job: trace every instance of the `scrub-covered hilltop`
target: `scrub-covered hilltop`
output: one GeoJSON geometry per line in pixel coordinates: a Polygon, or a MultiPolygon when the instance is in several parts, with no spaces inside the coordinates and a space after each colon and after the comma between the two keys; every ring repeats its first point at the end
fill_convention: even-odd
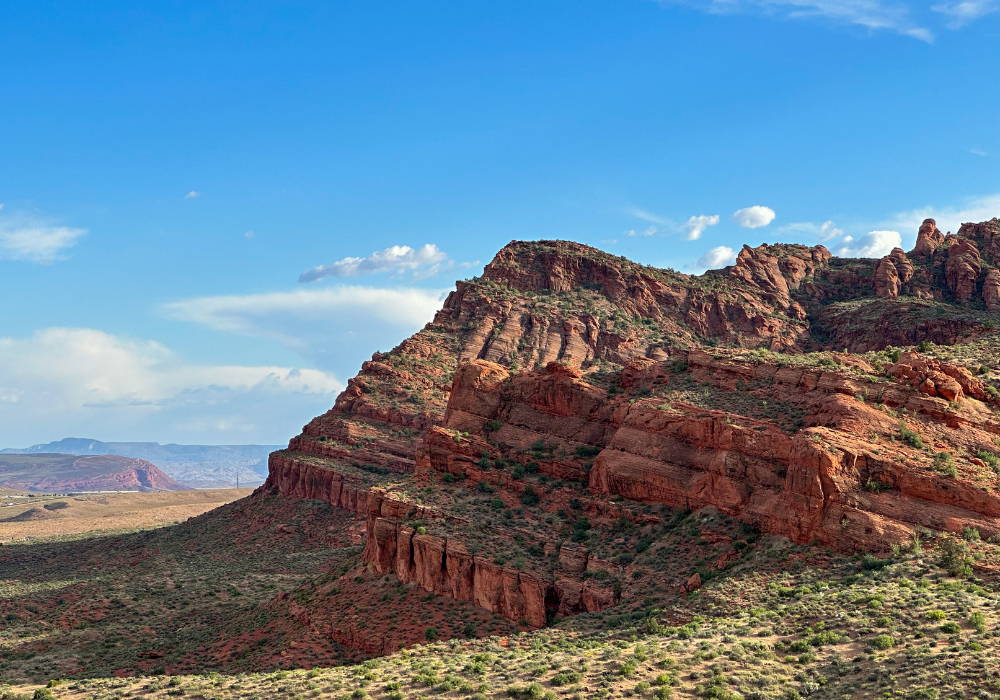
{"type": "MultiPolygon", "coordinates": [[[[688,591],[698,567],[685,557],[671,557],[658,539],[681,513],[706,508],[761,532],[845,552],[887,552],[942,533],[975,529],[984,539],[1000,534],[998,358],[1000,338],[994,330],[998,274],[992,266],[1000,239],[1000,219],[944,236],[930,219],[921,227],[915,251],[896,250],[880,260],[835,258],[823,246],[769,245],[742,249],[735,265],[697,277],[640,265],[580,244],[559,241],[513,242],[501,250],[479,278],[459,283],[431,324],[390,352],[373,355],[327,414],[314,419],[286,450],[272,454],[267,489],[292,497],[324,500],[367,520],[363,559],[369,576],[384,574],[532,627],[582,612],[601,611],[639,593],[653,557],[671,593],[688,591]]],[[[722,548],[713,571],[740,560],[746,548],[722,548]]]]}
{"type": "Polygon", "coordinates": [[[432,323],[390,352],[375,354],[328,412],[270,458],[268,482],[252,496],[183,523],[149,532],[115,532],[72,541],[33,540],[0,549],[2,674],[14,697],[61,677],[37,697],[374,698],[721,698],[736,699],[994,697],[1000,690],[1000,584],[1000,489],[1000,335],[994,330],[996,219],[944,237],[927,221],[913,251],[875,260],[843,260],[821,247],[778,245],[743,250],[734,266],[695,276],[645,267],[582,245],[563,242],[510,243],[477,279],[460,282],[432,323]]]}

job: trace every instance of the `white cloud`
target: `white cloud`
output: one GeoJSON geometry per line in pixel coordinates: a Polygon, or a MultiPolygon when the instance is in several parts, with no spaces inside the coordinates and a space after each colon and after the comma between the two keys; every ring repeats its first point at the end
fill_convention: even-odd
{"type": "Polygon", "coordinates": [[[931,10],[942,13],[951,19],[947,24],[948,28],[956,30],[982,17],[1000,10],[1000,0],[964,0],[957,2],[948,2],[931,6],[931,10]]]}
{"type": "Polygon", "coordinates": [[[717,225],[720,219],[718,215],[701,215],[697,216],[691,216],[687,222],[680,227],[687,230],[686,240],[695,240],[699,239],[706,228],[717,225]]]}
{"type": "Polygon", "coordinates": [[[717,246],[706,252],[698,261],[697,265],[702,268],[711,269],[717,269],[733,263],[737,257],[736,252],[731,248],[727,246],[717,246]]]}
{"type": "Polygon", "coordinates": [[[242,235],[248,240],[253,239],[255,234],[253,230],[248,230],[242,235]]]}
{"type": "Polygon", "coordinates": [[[750,207],[738,210],[730,217],[735,221],[743,228],[754,229],[764,227],[770,224],[776,218],[776,213],[768,207],[756,205],[750,207]]]}
{"type": "Polygon", "coordinates": [[[843,235],[844,230],[836,226],[831,219],[820,224],[816,224],[811,222],[797,222],[785,225],[779,230],[782,232],[789,232],[804,233],[812,235],[820,242],[824,242],[843,235]]]}
{"type": "Polygon", "coordinates": [[[716,14],[727,14],[741,12],[752,12],[783,19],[823,18],[842,25],[860,26],[870,31],[887,30],[928,42],[933,41],[934,36],[931,31],[914,23],[910,18],[908,6],[901,2],[874,0],[658,0],[663,5],[682,4],[716,14]]]}
{"type": "Polygon", "coordinates": [[[94,329],[48,328],[26,338],[0,338],[0,438],[6,446],[20,446],[73,435],[110,439],[151,439],[185,441],[281,443],[296,433],[304,422],[328,408],[343,385],[334,375],[318,370],[271,366],[204,365],[188,364],[160,343],[117,337],[94,329]]]}
{"type": "Polygon", "coordinates": [[[895,247],[901,247],[901,236],[899,232],[888,230],[879,230],[870,232],[855,242],[848,237],[844,239],[844,243],[854,243],[854,245],[844,245],[836,251],[836,255],[842,257],[865,258],[873,258],[885,256],[895,247]]]}
{"type": "Polygon", "coordinates": [[[407,246],[393,246],[384,250],[373,252],[368,258],[350,257],[344,258],[330,265],[323,265],[307,270],[300,275],[298,282],[311,282],[327,277],[348,277],[382,272],[397,273],[412,272],[414,279],[431,277],[455,265],[447,255],[433,244],[426,244],[417,250],[407,246]]]}
{"type": "Polygon", "coordinates": [[[632,206],[625,209],[625,213],[629,215],[651,223],[669,227],[672,223],[667,219],[641,208],[632,206]]]}
{"type": "Polygon", "coordinates": [[[333,369],[342,375],[354,374],[361,362],[377,350],[388,350],[431,320],[441,305],[445,291],[405,288],[398,289],[340,285],[334,287],[250,295],[212,296],[179,301],[163,305],[162,312],[170,318],[199,324],[220,331],[241,335],[273,339],[299,352],[316,366],[333,369]]]}
{"type": "Polygon", "coordinates": [[[646,229],[638,232],[634,230],[630,230],[623,233],[631,237],[642,236],[646,237],[651,236],[657,233],[658,229],[654,226],[651,226],[646,229]]]}
{"type": "Polygon", "coordinates": [[[966,150],[970,153],[982,157],[988,157],[990,154],[984,150],[977,148],[970,148],[966,150]]]}
{"type": "Polygon", "coordinates": [[[195,191],[191,191],[185,195],[185,199],[190,199],[199,197],[202,193],[195,191]]]}
{"type": "Polygon", "coordinates": [[[957,232],[961,224],[967,222],[981,222],[1000,216],[1000,193],[984,196],[967,198],[961,206],[941,207],[929,206],[897,214],[890,221],[889,225],[903,232],[908,241],[915,241],[917,232],[922,221],[927,218],[933,218],[942,232],[957,232]]]}
{"type": "Polygon", "coordinates": [[[18,216],[0,219],[0,259],[23,260],[47,264],[63,258],[62,251],[76,244],[77,240],[87,233],[84,229],[53,225],[49,222],[32,217],[18,216]]]}

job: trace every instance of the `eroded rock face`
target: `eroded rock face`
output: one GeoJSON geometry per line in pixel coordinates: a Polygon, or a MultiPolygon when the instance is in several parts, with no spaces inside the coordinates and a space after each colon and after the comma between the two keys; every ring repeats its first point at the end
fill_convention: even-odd
{"type": "Polygon", "coordinates": [[[914,276],[914,268],[903,250],[897,247],[892,250],[890,254],[882,258],[876,265],[873,278],[876,296],[886,298],[895,298],[899,296],[902,286],[908,283],[914,276]]]}
{"type": "MultiPolygon", "coordinates": [[[[461,542],[428,534],[414,534],[413,529],[401,523],[382,517],[374,510],[369,520],[370,535],[363,557],[379,574],[393,573],[404,583],[416,583],[429,592],[471,602],[514,621],[524,621],[536,627],[545,626],[548,610],[569,614],[587,611],[600,611],[611,605],[613,597],[610,591],[589,581],[565,577],[550,581],[535,573],[507,568],[481,557],[472,556],[461,542]]],[[[584,568],[570,573],[583,573],[586,567],[587,555],[571,548],[566,555],[567,561],[582,560],[584,568]]]]}
{"type": "MultiPolygon", "coordinates": [[[[825,248],[788,245],[744,247],[733,266],[697,277],[639,265],[582,245],[559,241],[513,242],[500,251],[480,278],[458,283],[432,323],[388,353],[375,353],[327,413],[312,420],[286,450],[273,454],[267,488],[297,498],[322,499],[367,519],[365,561],[374,569],[450,597],[471,601],[513,620],[544,621],[545,614],[599,610],[614,603],[613,592],[583,574],[601,571],[620,577],[619,565],[597,560],[583,549],[546,541],[546,553],[558,554],[559,570],[542,576],[479,560],[454,538],[417,533],[404,522],[411,517],[447,520],[444,515],[387,497],[337,465],[352,464],[422,479],[436,472],[487,484],[514,506],[525,484],[499,469],[481,468],[481,460],[529,453],[538,440],[554,448],[537,459],[539,473],[558,479],[586,481],[595,497],[588,506],[603,517],[617,505],[612,496],[691,509],[707,506],[798,542],[818,541],[838,549],[877,550],[908,541],[915,526],[947,530],[976,527],[985,535],[999,532],[997,495],[969,483],[912,468],[912,456],[895,440],[899,421],[872,406],[881,404],[962,429],[961,448],[968,454],[982,433],[1000,434],[1000,424],[989,427],[989,388],[963,368],[905,352],[880,382],[865,381],[837,367],[821,368],[726,359],[727,347],[799,352],[821,344],[864,351],[928,340],[951,343],[978,328],[977,314],[939,316],[927,302],[972,301],[980,291],[989,310],[1000,309],[1000,271],[982,272],[1000,252],[1000,220],[963,226],[957,237],[944,237],[933,220],[924,221],[910,257],[898,248],[878,261],[834,259],[825,248]],[[684,371],[697,383],[749,398],[748,386],[764,383],[805,413],[798,433],[734,413],[650,398],[684,371]],[[586,380],[596,366],[622,373],[617,386],[586,380]],[[869,478],[893,485],[892,491],[865,491],[869,478]]],[[[864,362],[844,355],[837,362],[864,362]]]]}
{"type": "Polygon", "coordinates": [[[890,298],[894,298],[898,297],[901,285],[899,274],[892,260],[887,256],[879,261],[876,266],[873,279],[875,288],[876,295],[881,297],[890,298]]]}
{"type": "Polygon", "coordinates": [[[897,247],[893,249],[888,257],[892,260],[899,274],[900,283],[907,284],[914,276],[914,267],[907,257],[905,253],[902,249],[897,247]]]}
{"type": "Polygon", "coordinates": [[[976,295],[977,283],[981,268],[981,260],[979,251],[972,241],[965,239],[959,239],[948,248],[948,256],[945,268],[947,284],[956,299],[961,302],[969,301],[976,295]]]}
{"type": "Polygon", "coordinates": [[[720,360],[703,351],[691,351],[686,361],[694,379],[729,386],[738,381],[768,380],[776,391],[812,406],[806,429],[790,435],[771,424],[677,403],[667,408],[654,399],[625,402],[603,401],[583,379],[564,375],[558,384],[546,371],[510,378],[492,389],[499,399],[486,398],[473,378],[495,370],[485,365],[456,375],[452,403],[466,410],[445,417],[469,428],[489,420],[504,423],[490,438],[521,449],[543,434],[569,452],[579,445],[596,445],[602,448],[589,473],[590,492],[691,509],[708,506],[799,542],[817,541],[839,550],[880,550],[910,540],[914,526],[949,530],[957,522],[974,523],[985,532],[1000,532],[1000,498],[971,484],[952,482],[907,466],[909,460],[880,442],[868,442],[868,434],[896,434],[896,420],[852,397],[866,396],[867,400],[952,420],[946,401],[992,401],[984,385],[963,368],[905,352],[889,371],[897,383],[867,382],[845,376],[842,372],[720,360]],[[863,487],[871,478],[893,485],[891,493],[871,493],[863,487]],[[535,405],[534,413],[520,407],[535,405]]]}
{"type": "Polygon", "coordinates": [[[1000,258],[1000,218],[994,218],[988,221],[979,223],[963,223],[957,233],[958,237],[978,241],[981,254],[996,259],[1000,258]]]}
{"type": "Polygon", "coordinates": [[[1000,310],[1000,272],[995,269],[990,269],[987,274],[983,283],[983,298],[988,310],[993,311],[1000,310]]]}
{"type": "Polygon", "coordinates": [[[934,252],[944,241],[944,236],[937,228],[935,220],[929,218],[924,220],[918,231],[917,241],[914,250],[910,253],[916,256],[927,257],[931,256],[934,252]]]}

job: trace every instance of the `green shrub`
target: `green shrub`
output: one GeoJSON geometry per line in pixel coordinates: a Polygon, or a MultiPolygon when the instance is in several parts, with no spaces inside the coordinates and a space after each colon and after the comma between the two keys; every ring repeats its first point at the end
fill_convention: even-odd
{"type": "Polygon", "coordinates": [[[934,455],[934,466],[946,475],[952,477],[957,477],[957,468],[956,468],[951,454],[947,452],[940,452],[934,455]]]}
{"type": "Polygon", "coordinates": [[[940,545],[939,565],[953,576],[971,576],[971,565],[973,561],[968,544],[964,541],[949,537],[944,539],[940,545]]]}
{"type": "Polygon", "coordinates": [[[917,433],[908,427],[904,419],[900,419],[899,426],[900,436],[904,443],[916,449],[924,449],[924,444],[918,433],[917,433]]]}
{"type": "Polygon", "coordinates": [[[529,507],[537,505],[540,501],[540,497],[531,486],[527,486],[521,495],[520,500],[524,505],[529,507]]]}
{"type": "Polygon", "coordinates": [[[960,625],[955,622],[951,621],[944,624],[940,627],[941,631],[950,634],[960,633],[961,629],[960,625]]]}
{"type": "Polygon", "coordinates": [[[56,696],[49,688],[39,688],[34,691],[33,700],[55,700],[56,696]]]}
{"type": "Polygon", "coordinates": [[[929,619],[935,621],[940,621],[946,619],[946,614],[943,610],[933,609],[935,610],[930,610],[924,615],[929,619]]]}
{"type": "Polygon", "coordinates": [[[583,677],[582,673],[564,670],[556,674],[550,681],[552,685],[557,687],[577,683],[581,681],[583,677]]]}
{"type": "Polygon", "coordinates": [[[436,640],[438,636],[438,632],[435,627],[428,627],[425,631],[425,637],[427,641],[432,642],[436,640]]]}
{"type": "Polygon", "coordinates": [[[981,540],[981,535],[977,529],[967,526],[963,528],[962,535],[963,539],[970,542],[977,541],[981,540]]]}
{"type": "Polygon", "coordinates": [[[969,619],[970,624],[975,628],[978,633],[982,634],[986,632],[986,625],[985,616],[980,612],[974,612],[970,614],[969,619]]]}
{"type": "Polygon", "coordinates": [[[871,640],[871,645],[874,649],[881,650],[886,650],[893,647],[895,644],[895,638],[888,634],[880,634],[871,640]]]}
{"type": "Polygon", "coordinates": [[[976,456],[984,462],[995,471],[1000,471],[1000,457],[993,453],[985,450],[978,451],[976,456]]]}
{"type": "Polygon", "coordinates": [[[862,558],[862,568],[866,570],[878,570],[883,568],[891,563],[891,560],[887,559],[881,559],[871,554],[865,554],[862,558]]]}

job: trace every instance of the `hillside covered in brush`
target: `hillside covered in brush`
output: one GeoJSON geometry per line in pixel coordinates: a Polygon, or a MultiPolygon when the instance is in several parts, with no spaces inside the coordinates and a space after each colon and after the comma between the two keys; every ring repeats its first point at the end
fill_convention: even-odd
{"type": "Polygon", "coordinates": [[[741,250],[735,265],[696,276],[644,266],[580,244],[560,241],[512,242],[475,279],[459,282],[431,323],[389,352],[374,354],[327,412],[270,457],[268,481],[251,497],[160,533],[123,536],[105,544],[39,543],[0,559],[0,577],[29,582],[7,592],[5,609],[24,622],[8,635],[8,674],[28,682],[59,674],[79,681],[54,687],[58,697],[379,697],[514,698],[669,697],[749,698],[992,697],[1000,690],[1000,583],[1000,271],[1000,219],[943,234],[928,219],[910,253],[897,249],[881,259],[840,259],[821,246],[767,245],[741,250]],[[61,567],[75,556],[89,565],[70,586],[61,567]],[[78,680],[112,673],[146,679],[78,680]],[[181,676],[206,670],[229,676],[181,676]]]}

